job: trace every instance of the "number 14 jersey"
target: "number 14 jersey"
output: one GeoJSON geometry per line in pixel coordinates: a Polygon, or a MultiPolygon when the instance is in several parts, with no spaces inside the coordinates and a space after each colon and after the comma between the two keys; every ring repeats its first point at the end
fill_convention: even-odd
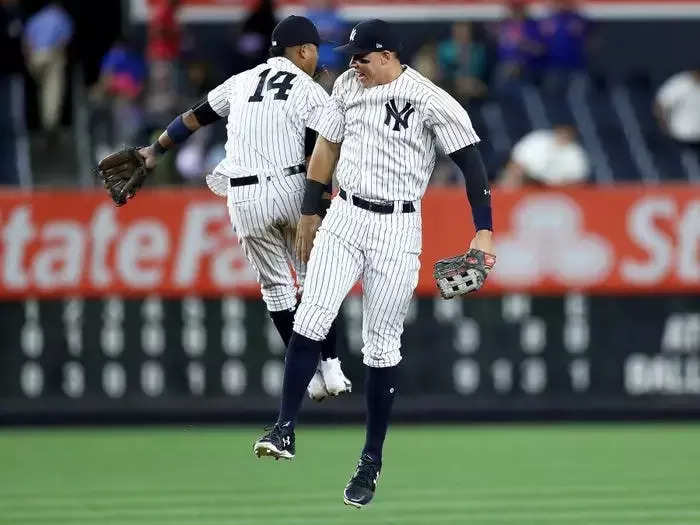
{"type": "Polygon", "coordinates": [[[307,127],[316,128],[329,95],[312,78],[285,57],[274,57],[251,69],[231,77],[208,93],[208,102],[216,113],[223,117],[228,117],[227,128],[226,156],[219,164],[215,171],[232,178],[254,174],[279,173],[281,169],[303,163],[305,159],[305,132],[307,127]]]}

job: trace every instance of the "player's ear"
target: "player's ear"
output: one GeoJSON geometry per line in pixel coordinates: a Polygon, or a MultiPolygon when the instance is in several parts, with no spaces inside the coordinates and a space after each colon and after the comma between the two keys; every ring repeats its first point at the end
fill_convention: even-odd
{"type": "Polygon", "coordinates": [[[388,63],[391,59],[393,54],[389,51],[382,51],[381,56],[381,64],[384,65],[388,63]]]}

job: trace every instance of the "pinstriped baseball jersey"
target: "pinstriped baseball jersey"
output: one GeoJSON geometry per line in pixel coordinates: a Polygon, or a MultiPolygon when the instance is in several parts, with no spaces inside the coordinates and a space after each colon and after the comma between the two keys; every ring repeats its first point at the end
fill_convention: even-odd
{"type": "Polygon", "coordinates": [[[352,193],[371,200],[397,200],[414,201],[420,199],[424,193],[436,162],[436,148],[440,148],[447,154],[480,141],[464,108],[448,94],[412,68],[405,66],[403,73],[392,82],[365,89],[355,77],[354,70],[348,70],[337,79],[322,118],[314,129],[331,142],[343,143],[335,177],[341,187],[352,193]]]}
{"type": "Polygon", "coordinates": [[[215,171],[230,177],[246,176],[252,173],[276,172],[283,168],[301,164],[305,161],[304,150],[305,128],[317,126],[328,96],[321,86],[285,57],[273,57],[256,67],[231,77],[208,93],[208,101],[215,112],[221,116],[228,116],[227,129],[226,155],[215,171]]]}
{"type": "Polygon", "coordinates": [[[329,141],[342,144],[336,174],[339,185],[345,192],[335,198],[315,238],[307,270],[307,285],[295,318],[295,331],[316,341],[324,338],[346,294],[358,278],[363,280],[363,363],[373,367],[391,367],[401,361],[400,342],[405,316],[418,280],[421,233],[420,199],[424,193],[434,165],[437,146],[447,154],[479,141],[466,112],[454,99],[411,68],[405,66],[402,73],[391,83],[365,88],[356,80],[354,70],[340,76],[316,130],[329,141]],[[384,212],[389,201],[391,213],[376,213],[367,201],[385,201],[384,212]]]}
{"type": "Polygon", "coordinates": [[[322,114],[328,95],[312,78],[285,57],[274,57],[252,69],[232,77],[208,93],[209,104],[220,116],[228,116],[226,155],[214,171],[232,179],[256,175],[258,182],[229,187],[227,196],[230,218],[241,244],[261,286],[262,295],[269,311],[279,311],[295,308],[297,291],[290,269],[290,263],[295,271],[299,285],[303,286],[306,267],[297,259],[294,247],[296,225],[299,220],[304,188],[305,173],[285,175],[283,169],[305,163],[305,127],[317,126],[322,114]]]}

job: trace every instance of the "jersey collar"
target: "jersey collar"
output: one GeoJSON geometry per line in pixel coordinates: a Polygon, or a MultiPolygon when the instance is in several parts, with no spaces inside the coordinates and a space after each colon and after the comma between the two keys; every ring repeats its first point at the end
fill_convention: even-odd
{"type": "Polygon", "coordinates": [[[282,69],[304,75],[310,76],[300,68],[294,64],[291,60],[285,57],[271,57],[265,62],[269,65],[277,68],[282,69]]]}

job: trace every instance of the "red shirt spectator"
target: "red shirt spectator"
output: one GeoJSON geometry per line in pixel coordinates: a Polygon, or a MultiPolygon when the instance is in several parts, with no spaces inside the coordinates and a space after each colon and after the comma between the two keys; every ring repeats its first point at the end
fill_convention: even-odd
{"type": "Polygon", "coordinates": [[[181,35],[180,25],[176,17],[179,8],[180,0],[153,0],[152,9],[152,15],[149,22],[148,33],[148,56],[151,61],[172,61],[177,59],[180,53],[181,35]]]}

